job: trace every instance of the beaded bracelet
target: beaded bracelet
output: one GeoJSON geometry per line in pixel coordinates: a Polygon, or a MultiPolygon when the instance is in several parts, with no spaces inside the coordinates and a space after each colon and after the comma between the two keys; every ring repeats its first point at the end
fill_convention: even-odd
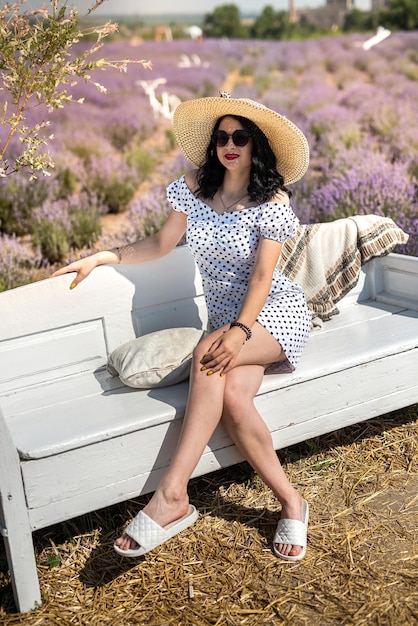
{"type": "Polygon", "coordinates": [[[252,336],[252,332],[250,328],[244,324],[240,322],[236,321],[234,321],[230,324],[230,328],[235,327],[237,327],[244,331],[246,335],[246,341],[250,340],[252,336]]]}

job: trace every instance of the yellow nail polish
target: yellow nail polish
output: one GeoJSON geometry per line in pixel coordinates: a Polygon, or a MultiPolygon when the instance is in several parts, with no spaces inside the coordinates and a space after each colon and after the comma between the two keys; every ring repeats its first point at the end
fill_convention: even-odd
{"type": "Polygon", "coordinates": [[[223,373],[222,371],[220,374],[221,377],[224,377],[225,375],[224,371],[223,373]]]}
{"type": "Polygon", "coordinates": [[[71,290],[75,288],[77,285],[74,281],[70,286],[70,288],[71,290]]]}
{"type": "Polygon", "coordinates": [[[204,366],[203,366],[200,371],[206,371],[207,368],[204,366]]]}
{"type": "Polygon", "coordinates": [[[208,376],[213,375],[214,372],[211,370],[210,371],[209,370],[207,374],[208,376]]]}

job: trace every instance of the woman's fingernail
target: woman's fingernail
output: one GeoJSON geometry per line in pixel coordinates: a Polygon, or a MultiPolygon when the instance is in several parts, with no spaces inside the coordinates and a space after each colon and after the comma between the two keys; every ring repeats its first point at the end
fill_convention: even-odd
{"type": "Polygon", "coordinates": [[[200,371],[206,371],[207,368],[204,366],[203,366],[200,371]]]}
{"type": "Polygon", "coordinates": [[[74,289],[77,285],[74,281],[72,284],[71,282],[70,288],[71,290],[74,289]]]}
{"type": "Polygon", "coordinates": [[[213,375],[214,372],[211,370],[210,371],[209,370],[207,374],[208,376],[213,375]]]}
{"type": "Polygon", "coordinates": [[[225,374],[226,373],[222,372],[220,374],[221,377],[225,376],[225,374]]]}

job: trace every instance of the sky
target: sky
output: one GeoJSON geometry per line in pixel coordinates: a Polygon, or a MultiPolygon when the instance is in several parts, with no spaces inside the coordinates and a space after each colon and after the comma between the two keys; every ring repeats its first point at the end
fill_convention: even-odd
{"type": "MultiPolygon", "coordinates": [[[[182,13],[203,14],[212,12],[215,7],[227,4],[234,4],[239,7],[241,13],[260,13],[265,6],[270,5],[276,10],[282,10],[287,9],[289,4],[288,0],[173,0],[106,0],[103,4],[94,14],[100,14],[119,15],[124,14],[139,15],[144,14],[182,13]]],[[[325,4],[326,0],[294,0],[296,9],[310,7],[314,8],[325,4]]],[[[93,0],[69,0],[68,4],[74,4],[80,8],[80,12],[92,5],[93,0]]],[[[370,10],[371,0],[354,0],[356,7],[363,10],[370,10]]]]}

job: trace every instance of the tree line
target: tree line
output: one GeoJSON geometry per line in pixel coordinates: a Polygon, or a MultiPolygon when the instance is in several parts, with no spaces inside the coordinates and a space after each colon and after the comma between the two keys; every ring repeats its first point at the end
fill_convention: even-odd
{"type": "MultiPolygon", "coordinates": [[[[241,17],[239,7],[234,4],[225,4],[215,8],[213,12],[205,15],[202,26],[204,37],[218,37],[260,39],[273,40],[307,38],[316,34],[324,34],[327,30],[310,21],[308,15],[304,15],[296,22],[290,22],[288,10],[276,10],[270,5],[265,6],[258,17],[250,24],[245,24],[241,17]]],[[[355,8],[346,14],[341,30],[343,32],[357,32],[374,30],[378,25],[394,30],[414,30],[418,28],[418,0],[389,0],[388,7],[378,11],[363,11],[355,8]]]]}

